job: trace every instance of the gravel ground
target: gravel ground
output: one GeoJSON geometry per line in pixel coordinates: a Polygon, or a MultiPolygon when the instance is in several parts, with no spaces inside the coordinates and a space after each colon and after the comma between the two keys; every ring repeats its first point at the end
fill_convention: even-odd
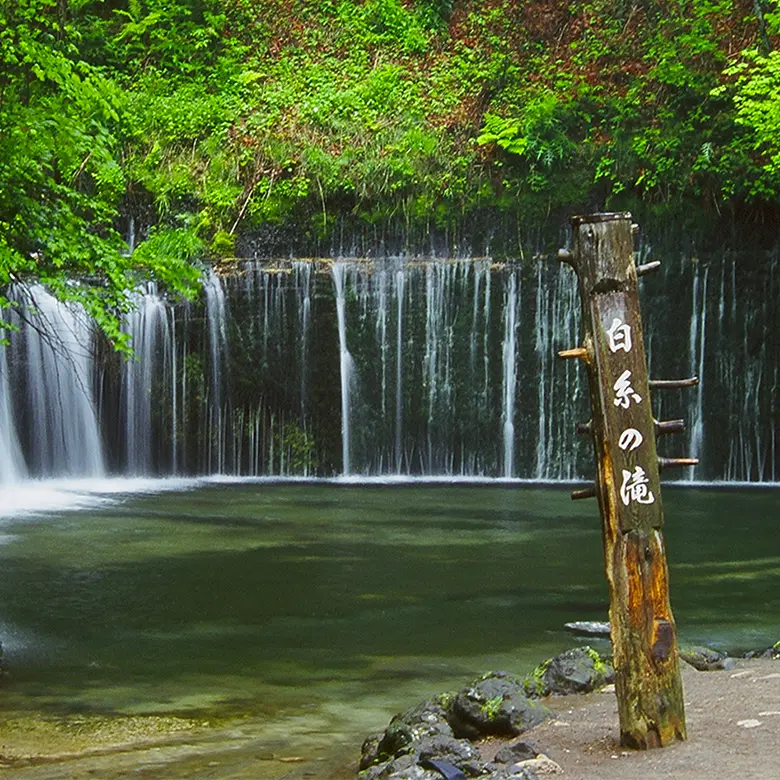
{"type": "Polygon", "coordinates": [[[631,751],[620,747],[617,708],[614,692],[601,692],[582,697],[562,698],[555,703],[560,717],[523,735],[535,741],[539,748],[563,768],[562,780],[712,780],[717,779],[780,780],[780,661],[762,660],[740,660],[732,670],[700,673],[683,662],[682,667],[688,741],[657,750],[631,751]]]}

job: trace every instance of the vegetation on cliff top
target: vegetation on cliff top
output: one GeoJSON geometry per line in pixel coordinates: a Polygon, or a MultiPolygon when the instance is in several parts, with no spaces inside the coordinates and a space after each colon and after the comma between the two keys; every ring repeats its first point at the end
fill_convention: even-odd
{"type": "Polygon", "coordinates": [[[531,0],[231,0],[0,0],[0,286],[20,277],[38,277],[62,296],[80,299],[120,344],[117,316],[128,305],[122,293],[134,280],[152,275],[180,293],[190,293],[196,278],[191,263],[204,252],[231,256],[241,235],[294,224],[302,246],[328,247],[335,231],[385,226],[420,234],[488,217],[516,225],[556,223],[571,210],[630,208],[647,220],[693,214],[699,226],[711,219],[763,221],[776,216],[780,182],[780,59],[772,47],[780,31],[780,15],[768,0],[531,0]],[[128,249],[125,239],[132,216],[140,241],[128,249]]]}

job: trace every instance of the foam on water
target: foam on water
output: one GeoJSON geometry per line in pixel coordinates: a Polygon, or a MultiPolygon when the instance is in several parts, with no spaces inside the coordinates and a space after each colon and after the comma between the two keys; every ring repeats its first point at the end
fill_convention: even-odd
{"type": "Polygon", "coordinates": [[[9,519],[22,516],[61,511],[90,509],[114,501],[117,496],[192,489],[199,483],[199,479],[169,478],[154,479],[148,478],[117,478],[106,478],[32,480],[22,481],[0,487],[0,519],[9,519]]]}

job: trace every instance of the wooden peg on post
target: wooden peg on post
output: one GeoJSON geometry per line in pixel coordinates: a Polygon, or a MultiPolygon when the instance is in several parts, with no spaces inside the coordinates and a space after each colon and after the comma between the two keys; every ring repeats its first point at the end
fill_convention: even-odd
{"type": "Polygon", "coordinates": [[[574,217],[573,250],[558,256],[573,267],[577,275],[582,306],[592,411],[591,425],[597,468],[596,491],[602,519],[606,574],[610,590],[610,623],[622,744],[638,748],[660,747],[687,738],[675,627],[668,596],[668,572],[662,533],[663,517],[659,479],[659,463],[655,442],[656,422],[653,417],[637,289],[637,269],[634,263],[631,214],[617,213],[574,217]]]}

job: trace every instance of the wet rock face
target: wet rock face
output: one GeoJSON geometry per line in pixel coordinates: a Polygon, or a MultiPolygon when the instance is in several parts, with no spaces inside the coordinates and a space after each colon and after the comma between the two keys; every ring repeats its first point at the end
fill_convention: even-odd
{"type": "Polygon", "coordinates": [[[523,681],[505,672],[496,672],[483,678],[470,687],[460,692],[454,699],[450,713],[450,722],[456,736],[474,739],[489,735],[515,736],[554,716],[551,710],[539,702],[527,697],[523,681]]]}

